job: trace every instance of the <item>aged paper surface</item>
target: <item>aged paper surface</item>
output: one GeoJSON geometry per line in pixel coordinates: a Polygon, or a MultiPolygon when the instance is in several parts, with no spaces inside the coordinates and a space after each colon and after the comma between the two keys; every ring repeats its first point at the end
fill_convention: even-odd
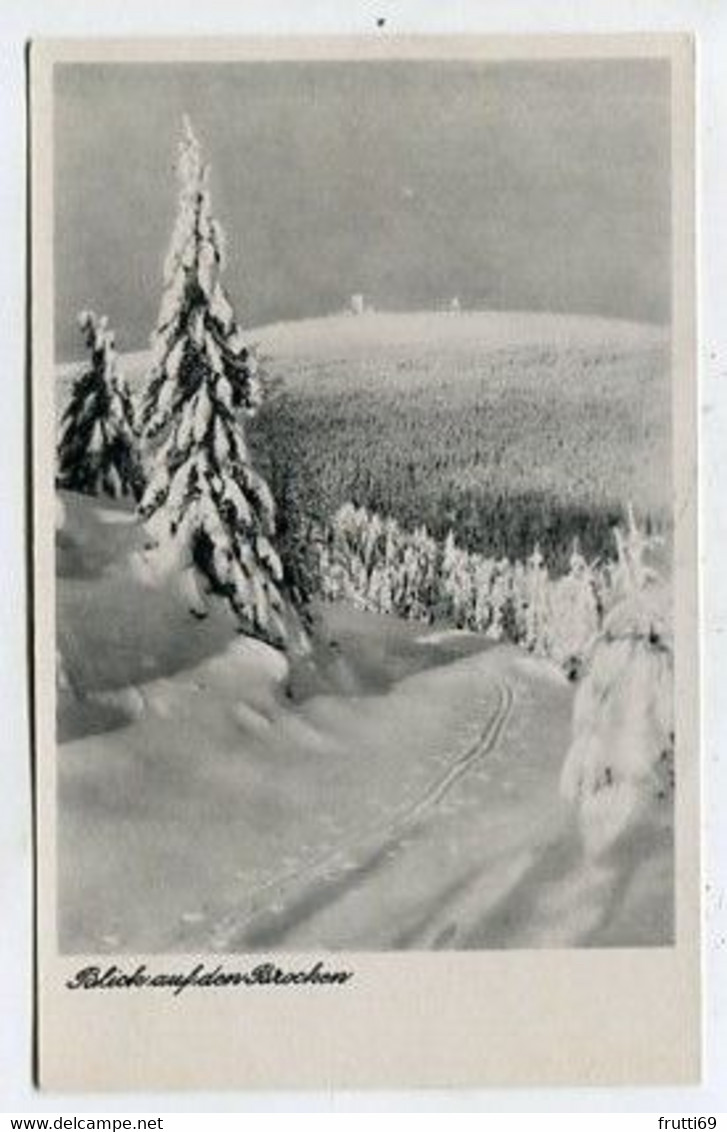
{"type": "MultiPolygon", "coordinates": [[[[700,1056],[693,43],[686,37],[38,42],[31,47],[34,605],[38,823],[38,1076],[45,1087],[73,1089],[684,1083],[698,1079],[700,1056]],[[249,431],[279,514],[319,522],[285,544],[285,522],[271,534],[284,560],[285,645],[252,621],[242,591],[221,583],[196,540],[189,560],[157,574],[151,564],[153,537],[136,517],[118,443],[124,398],[105,408],[80,383],[83,336],[73,326],[78,311],[98,369],[118,395],[114,365],[142,405],[155,371],[174,382],[173,407],[232,376],[248,382],[247,354],[240,353],[221,293],[236,309],[243,335],[258,343],[271,398],[249,431]],[[437,431],[449,415],[458,419],[447,445],[460,455],[446,498],[450,549],[440,529],[445,493],[432,501],[430,483],[450,458],[437,431]],[[225,291],[201,274],[201,257],[217,248],[206,191],[226,233],[225,291]],[[319,550],[309,626],[291,570],[319,550]],[[603,565],[615,498],[597,498],[592,484],[615,493],[622,549],[603,565]],[[169,327],[191,342],[175,375],[169,327]],[[497,477],[505,511],[494,507],[478,476],[497,477]],[[177,135],[182,134],[180,204],[174,203],[177,135]],[[457,505],[472,499],[477,519],[467,527],[457,505]],[[436,577],[411,580],[428,555],[436,577]],[[196,347],[190,311],[205,310],[196,347]],[[366,455],[344,484],[357,443],[366,455]],[[510,437],[488,464],[498,432],[510,437]],[[141,353],[152,330],[159,354],[141,353]],[[194,165],[201,146],[209,183],[194,165]]],[[[193,431],[200,453],[221,422],[234,428],[223,398],[193,431]]],[[[159,451],[149,420],[137,425],[148,480],[159,451]]],[[[212,438],[211,501],[228,471],[212,438]]],[[[250,586],[265,558],[242,554],[250,586]]],[[[180,448],[165,471],[185,471],[180,448]]]]}

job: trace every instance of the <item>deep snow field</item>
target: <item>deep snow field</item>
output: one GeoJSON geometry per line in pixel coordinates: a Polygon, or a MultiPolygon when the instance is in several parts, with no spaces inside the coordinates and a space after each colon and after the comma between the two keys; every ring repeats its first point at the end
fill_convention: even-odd
{"type": "Polygon", "coordinates": [[[236,633],[223,607],[204,620],[193,619],[172,579],[159,586],[144,565],[142,532],[129,506],[64,493],[65,522],[58,534],[58,641],[64,669],[58,704],[59,870],[60,947],[66,953],[420,948],[483,948],[665,944],[672,939],[673,859],[669,815],[656,814],[595,862],[584,857],[572,814],[558,801],[558,775],[569,740],[572,688],[550,665],[479,637],[332,606],[319,610],[321,640],[316,661],[288,663],[280,653],[236,633]]]}

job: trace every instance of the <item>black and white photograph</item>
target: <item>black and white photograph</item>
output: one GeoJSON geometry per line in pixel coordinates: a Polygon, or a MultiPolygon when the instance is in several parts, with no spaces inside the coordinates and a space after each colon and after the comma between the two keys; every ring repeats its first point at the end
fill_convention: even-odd
{"type": "Polygon", "coordinates": [[[415,61],[57,65],[55,72],[56,497],[59,946],[65,952],[435,949],[669,945],[674,935],[673,797],[680,778],[673,723],[670,180],[670,66],[665,60],[486,62],[415,61]]]}
{"type": "Polygon", "coordinates": [[[592,1049],[618,1050],[616,1078],[641,1071],[623,1052],[634,1042],[660,1073],[691,1073],[696,1055],[697,813],[694,449],[688,44],[675,38],[661,47],[637,41],[470,49],[461,41],[372,49],[353,43],[227,51],[122,47],[46,50],[44,112],[35,136],[35,396],[36,602],[43,603],[38,649],[42,944],[83,986],[117,986],[141,956],[160,969],[272,965],[289,982],[336,983],[340,1009],[362,997],[387,955],[412,979],[422,962],[509,964],[544,997],[562,986],[591,1004],[608,984],[609,956],[644,987],[643,1024],[662,1028],[653,1050],[634,1031],[623,1047],[604,1028],[592,1049]],[[680,987],[671,1016],[653,994],[662,976],[680,987]],[[661,1052],[682,1010],[684,1047],[661,1052]]]}

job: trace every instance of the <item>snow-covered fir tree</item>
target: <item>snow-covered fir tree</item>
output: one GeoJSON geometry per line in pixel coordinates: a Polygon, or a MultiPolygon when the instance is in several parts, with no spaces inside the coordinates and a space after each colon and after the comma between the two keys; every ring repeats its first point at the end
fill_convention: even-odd
{"type": "Polygon", "coordinates": [[[182,571],[192,610],[202,616],[207,610],[207,593],[225,597],[243,629],[278,645],[286,641],[281,562],[271,540],[275,533],[275,507],[268,485],[252,465],[241,418],[254,413],[261,401],[261,385],[254,351],[246,344],[221,279],[224,263],[223,234],[211,211],[208,169],[189,121],[185,117],[178,164],[180,187],[178,213],[164,269],[164,290],[157,327],[152,338],[153,362],[142,415],[145,450],[150,476],[140,509],[160,553],[182,571]]]}
{"type": "Polygon", "coordinates": [[[138,456],[133,407],[128,387],[119,369],[113,334],[105,317],[99,317],[90,310],[79,313],[78,322],[91,355],[90,363],[74,382],[68,406],[63,414],[58,449],[58,485],[63,488],[93,495],[104,492],[115,498],[130,494],[138,497],[141,487],[141,476],[138,456]]]}

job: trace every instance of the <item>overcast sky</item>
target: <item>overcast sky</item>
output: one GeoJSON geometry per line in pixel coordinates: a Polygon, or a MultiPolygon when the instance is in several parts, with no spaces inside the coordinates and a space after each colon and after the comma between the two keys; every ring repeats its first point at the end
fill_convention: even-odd
{"type": "Polygon", "coordinates": [[[58,358],[77,356],[82,347],[74,316],[86,306],[108,314],[122,350],[146,346],[157,315],[163,261],[176,210],[175,155],[182,113],[189,112],[212,168],[213,210],[228,235],[228,288],[244,326],[340,310],[353,292],[363,292],[374,306],[393,309],[438,308],[456,294],[465,307],[583,312],[641,320],[668,321],[670,302],[669,69],[660,61],[477,63],[413,62],[64,65],[56,67],[56,330],[58,358]]]}

